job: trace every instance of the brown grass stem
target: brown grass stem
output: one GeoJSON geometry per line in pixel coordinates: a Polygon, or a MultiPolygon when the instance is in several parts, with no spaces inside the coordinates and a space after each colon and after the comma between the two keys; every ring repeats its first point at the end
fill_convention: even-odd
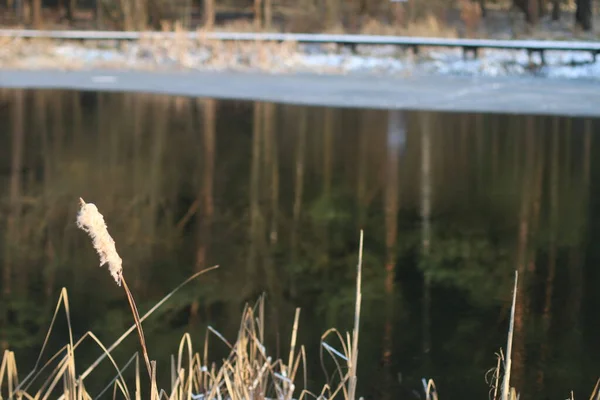
{"type": "Polygon", "coordinates": [[[349,362],[349,377],[348,394],[349,400],[355,400],[356,395],[357,375],[358,351],[359,328],[360,322],[360,316],[362,296],[362,292],[361,285],[362,277],[363,245],[364,231],[361,229],[360,234],[359,253],[357,267],[356,290],[355,308],[354,325],[352,337],[353,340],[352,345],[351,356],[349,362]]]}
{"type": "Polygon", "coordinates": [[[502,386],[502,400],[509,400],[510,384],[510,380],[512,356],[512,348],[514,329],[514,324],[516,304],[517,293],[518,287],[518,271],[515,271],[515,279],[514,283],[513,296],[509,328],[507,342],[507,347],[505,363],[504,368],[504,374],[502,386]]]}
{"type": "Polygon", "coordinates": [[[123,288],[126,294],[128,302],[130,306],[134,320],[134,321],[140,342],[144,359],[148,372],[150,378],[152,378],[153,373],[148,353],[144,334],[140,318],[136,304],[132,294],[128,286],[124,277],[122,277],[122,282],[123,288]]]}

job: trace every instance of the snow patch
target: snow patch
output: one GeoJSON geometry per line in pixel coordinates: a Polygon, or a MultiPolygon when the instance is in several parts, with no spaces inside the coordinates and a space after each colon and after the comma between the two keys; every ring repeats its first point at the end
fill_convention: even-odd
{"type": "Polygon", "coordinates": [[[411,51],[393,46],[357,46],[354,53],[348,47],[312,45],[301,45],[294,48],[287,48],[262,45],[230,45],[216,42],[209,45],[195,44],[183,48],[169,43],[129,43],[113,48],[92,48],[76,44],[61,44],[47,48],[43,55],[32,47],[28,50],[21,47],[16,54],[9,51],[0,51],[0,66],[17,64],[28,68],[47,67],[53,63],[75,67],[111,66],[137,68],[149,68],[228,69],[257,69],[274,72],[288,72],[305,71],[317,73],[428,74],[481,77],[518,76],[531,76],[548,78],[600,80],[600,59],[594,62],[591,54],[585,52],[545,51],[543,64],[539,54],[529,54],[525,51],[515,50],[481,49],[475,59],[470,54],[465,58],[461,49],[424,49],[416,56],[411,51]]]}

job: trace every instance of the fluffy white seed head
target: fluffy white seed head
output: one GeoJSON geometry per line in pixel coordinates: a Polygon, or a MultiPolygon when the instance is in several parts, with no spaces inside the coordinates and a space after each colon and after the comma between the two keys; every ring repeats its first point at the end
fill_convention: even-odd
{"type": "Polygon", "coordinates": [[[91,203],[85,203],[80,197],[80,209],[77,216],[77,226],[88,234],[92,240],[93,246],[99,255],[100,261],[100,267],[108,263],[109,272],[120,287],[122,278],[122,260],[118,254],[116,248],[114,241],[108,232],[107,227],[102,214],[98,210],[95,204],[91,203]]]}

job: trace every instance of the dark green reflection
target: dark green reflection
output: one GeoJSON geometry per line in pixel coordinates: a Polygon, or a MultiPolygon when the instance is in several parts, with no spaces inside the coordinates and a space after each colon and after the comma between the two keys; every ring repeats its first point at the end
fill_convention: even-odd
{"type": "MultiPolygon", "coordinates": [[[[78,197],[96,203],[105,217],[124,262],[125,271],[142,312],[195,271],[218,263],[222,267],[179,293],[144,325],[151,356],[167,365],[184,332],[191,331],[197,350],[202,348],[208,324],[234,340],[243,305],[267,292],[267,342],[273,355],[287,355],[295,307],[302,307],[299,342],[306,345],[311,389],[325,383],[319,360],[319,337],[327,328],[351,329],[359,229],[365,229],[363,311],[359,363],[359,392],[369,398],[399,398],[421,388],[421,378],[433,378],[443,398],[486,398],[485,372],[496,365],[495,352],[505,345],[514,269],[522,273],[515,325],[513,383],[527,397],[589,395],[599,371],[593,356],[599,352],[597,269],[600,253],[592,239],[600,233],[597,187],[600,170],[592,161],[599,142],[594,137],[597,121],[547,117],[393,112],[330,109],[146,95],[43,91],[0,91],[0,234],[2,238],[0,336],[2,346],[16,351],[21,372],[33,365],[62,286],[68,289],[76,338],[89,329],[109,344],[132,323],[125,298],[103,268],[98,268],[95,252],[74,223],[78,197]]],[[[138,347],[134,336],[115,353],[123,364],[138,347]]],[[[227,351],[225,346],[211,335],[209,355],[215,362],[227,351]]],[[[78,353],[82,369],[101,352],[90,345],[78,353]]],[[[55,348],[66,341],[66,324],[61,322],[50,343],[55,348]]],[[[100,376],[87,387],[105,385],[100,376]]]]}

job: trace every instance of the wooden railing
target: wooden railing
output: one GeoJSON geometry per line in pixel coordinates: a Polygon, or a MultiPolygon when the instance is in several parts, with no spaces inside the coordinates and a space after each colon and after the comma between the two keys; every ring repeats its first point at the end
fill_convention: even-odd
{"type": "Polygon", "coordinates": [[[354,48],[359,45],[391,45],[413,49],[416,53],[421,47],[434,47],[461,48],[465,54],[470,52],[476,57],[478,49],[526,50],[529,54],[538,53],[544,62],[544,52],[549,51],[586,52],[591,54],[594,61],[600,52],[600,42],[594,41],[570,41],[466,39],[370,35],[325,34],[281,33],[210,32],[158,32],[154,31],[142,32],[67,30],[28,30],[0,29],[0,37],[19,38],[41,38],[63,40],[102,40],[135,41],[143,38],[166,39],[180,38],[228,41],[252,41],[308,43],[321,44],[332,43],[354,48]]]}

